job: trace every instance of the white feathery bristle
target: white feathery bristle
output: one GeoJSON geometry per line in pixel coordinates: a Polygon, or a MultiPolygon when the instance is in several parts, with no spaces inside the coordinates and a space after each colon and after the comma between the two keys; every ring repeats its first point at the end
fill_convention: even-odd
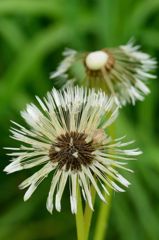
{"type": "Polygon", "coordinates": [[[21,163],[15,163],[13,160],[13,162],[9,164],[9,165],[5,167],[3,171],[8,173],[9,174],[23,169],[23,167],[19,164],[21,163]]]}
{"type": "Polygon", "coordinates": [[[35,190],[36,189],[36,185],[34,184],[32,184],[28,189],[25,194],[24,197],[24,201],[27,201],[31,196],[35,190]]]}
{"type": "Polygon", "coordinates": [[[131,182],[127,181],[127,179],[125,179],[122,175],[118,174],[116,174],[118,179],[120,182],[122,184],[127,187],[131,184],[129,183],[131,182]]]}
{"type": "Polygon", "coordinates": [[[77,207],[76,198],[75,198],[72,196],[70,196],[71,210],[72,213],[75,214],[77,213],[77,207]]]}
{"type": "Polygon", "coordinates": [[[111,181],[111,184],[113,188],[117,191],[121,192],[125,192],[125,190],[118,186],[115,182],[111,181]]]}
{"type": "Polygon", "coordinates": [[[57,192],[55,199],[55,206],[57,211],[60,212],[61,210],[61,200],[58,193],[57,192]]]}

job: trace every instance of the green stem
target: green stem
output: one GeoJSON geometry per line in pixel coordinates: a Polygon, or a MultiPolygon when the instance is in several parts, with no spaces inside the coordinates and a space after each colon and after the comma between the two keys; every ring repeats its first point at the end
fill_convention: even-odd
{"type": "Polygon", "coordinates": [[[78,185],[77,188],[77,212],[75,218],[76,216],[76,223],[77,235],[77,239],[80,240],[85,240],[84,224],[83,210],[82,203],[81,195],[80,190],[78,185]]]}
{"type": "MultiPolygon", "coordinates": [[[[107,201],[107,203],[105,203],[101,202],[100,204],[99,213],[97,218],[97,222],[95,230],[94,240],[106,240],[107,232],[109,217],[109,216],[111,205],[113,191],[110,187],[109,189],[106,185],[106,187],[108,190],[110,195],[109,196],[107,195],[106,197],[106,193],[104,194],[107,201]]],[[[109,128],[109,133],[113,140],[115,137],[115,124],[112,124],[109,128]]]]}
{"type": "Polygon", "coordinates": [[[97,220],[97,224],[96,226],[94,240],[101,240],[106,239],[105,237],[106,235],[108,224],[110,209],[111,205],[112,193],[112,189],[108,189],[110,194],[111,195],[107,196],[106,195],[107,203],[105,203],[101,202],[101,203],[98,216],[97,220]]]}
{"type": "MultiPolygon", "coordinates": [[[[90,229],[92,217],[93,212],[91,208],[89,207],[88,202],[87,202],[84,215],[85,232],[85,239],[87,240],[89,236],[90,229]]],[[[92,203],[94,205],[96,193],[95,189],[92,185],[91,187],[92,203]]]]}

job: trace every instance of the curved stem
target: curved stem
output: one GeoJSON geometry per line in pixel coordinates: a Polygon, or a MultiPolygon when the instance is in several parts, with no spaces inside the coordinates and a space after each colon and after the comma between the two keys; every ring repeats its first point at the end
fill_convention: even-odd
{"type": "MultiPolygon", "coordinates": [[[[87,202],[84,214],[84,218],[85,230],[85,239],[87,240],[89,236],[90,229],[92,217],[93,212],[91,208],[89,206],[87,202]]],[[[96,192],[93,186],[91,186],[92,203],[94,205],[95,200],[96,192]]]]}
{"type": "Polygon", "coordinates": [[[77,187],[77,212],[75,216],[76,218],[76,223],[77,235],[77,239],[80,240],[85,240],[84,224],[83,211],[82,202],[80,190],[78,185],[77,187]]]}

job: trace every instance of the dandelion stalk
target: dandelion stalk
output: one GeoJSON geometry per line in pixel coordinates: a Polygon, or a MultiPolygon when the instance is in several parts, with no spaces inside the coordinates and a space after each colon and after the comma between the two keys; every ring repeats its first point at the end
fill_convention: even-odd
{"type": "Polygon", "coordinates": [[[77,186],[77,212],[75,216],[76,218],[76,223],[77,235],[77,239],[80,240],[85,240],[86,238],[85,239],[84,225],[83,210],[82,203],[81,194],[79,188],[79,186],[77,186]]]}
{"type": "MultiPolygon", "coordinates": [[[[85,232],[85,239],[87,240],[89,236],[90,229],[92,217],[93,212],[90,208],[88,204],[86,204],[86,206],[84,216],[85,232]]],[[[91,185],[91,189],[92,201],[93,205],[94,205],[96,194],[95,188],[92,186],[91,185]]]]}
{"type": "MultiPolygon", "coordinates": [[[[97,220],[97,222],[95,230],[94,240],[101,240],[106,239],[108,226],[109,216],[111,206],[113,190],[112,189],[107,187],[108,188],[109,196],[108,194],[107,196],[105,192],[105,198],[107,199],[107,203],[106,204],[102,202],[100,204],[99,212],[97,220]]],[[[115,140],[115,124],[112,124],[109,128],[109,133],[113,140],[114,138],[115,140]]]]}
{"type": "Polygon", "coordinates": [[[107,204],[106,204],[102,202],[101,203],[99,211],[99,214],[97,219],[97,223],[95,231],[94,240],[101,240],[106,239],[106,236],[108,224],[109,216],[111,205],[112,195],[113,191],[112,189],[108,189],[108,190],[110,194],[109,196],[106,196],[107,200],[107,204]]]}

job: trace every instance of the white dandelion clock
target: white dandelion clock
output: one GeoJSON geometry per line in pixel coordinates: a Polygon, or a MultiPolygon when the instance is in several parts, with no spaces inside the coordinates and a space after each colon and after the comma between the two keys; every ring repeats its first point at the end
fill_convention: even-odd
{"type": "Polygon", "coordinates": [[[114,48],[109,48],[103,49],[99,51],[91,52],[79,53],[73,50],[67,50],[64,54],[65,58],[59,66],[56,71],[51,74],[51,78],[55,78],[58,77],[57,81],[62,84],[66,83],[69,70],[73,70],[78,63],[83,67],[83,72],[82,76],[78,77],[78,84],[83,84],[90,87],[99,88],[103,89],[107,95],[112,95],[118,105],[125,105],[126,103],[130,103],[135,104],[136,100],[143,100],[145,95],[147,95],[150,91],[147,85],[147,80],[156,77],[151,73],[156,67],[156,61],[147,54],[140,51],[140,46],[134,46],[134,44],[131,40],[127,45],[121,46],[114,48]],[[65,81],[62,82],[61,78],[64,80],[65,75],[65,81]]]}
{"type": "Polygon", "coordinates": [[[47,209],[52,213],[54,206],[59,212],[61,209],[61,201],[63,193],[67,185],[69,185],[70,193],[70,201],[72,214],[77,212],[77,185],[79,185],[84,198],[93,210],[93,206],[90,188],[92,184],[102,201],[106,201],[103,195],[103,190],[108,193],[107,187],[111,187],[116,191],[124,191],[124,187],[128,187],[129,183],[117,170],[124,169],[131,172],[126,166],[126,160],[130,160],[141,153],[138,149],[133,149],[129,150],[123,149],[132,142],[122,144],[122,139],[112,140],[105,132],[106,128],[116,119],[118,112],[117,107],[114,107],[114,103],[113,98],[109,98],[102,91],[88,90],[77,87],[68,87],[58,92],[55,88],[43,100],[37,99],[41,108],[38,108],[33,104],[28,105],[22,115],[29,127],[26,128],[14,122],[15,128],[11,129],[13,139],[17,140],[23,143],[19,148],[7,148],[13,152],[8,154],[13,158],[8,166],[4,170],[8,173],[12,173],[21,170],[36,167],[41,165],[42,167],[31,176],[20,184],[21,189],[28,188],[23,199],[28,200],[40,184],[49,174],[53,175],[50,189],[48,194],[47,205],[47,209]]]}

